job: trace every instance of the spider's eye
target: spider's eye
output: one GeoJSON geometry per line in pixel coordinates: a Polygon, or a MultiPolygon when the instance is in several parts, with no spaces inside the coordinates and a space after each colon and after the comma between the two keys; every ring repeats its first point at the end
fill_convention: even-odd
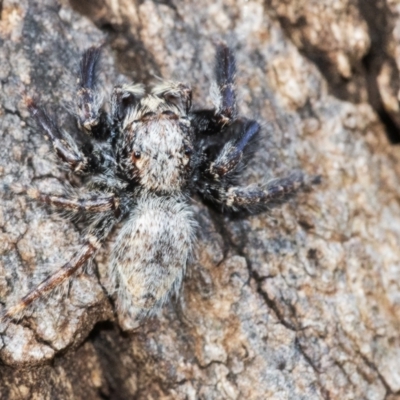
{"type": "Polygon", "coordinates": [[[150,118],[154,116],[155,114],[156,116],[156,113],[151,111],[147,112],[141,117],[144,118],[150,118]]]}
{"type": "Polygon", "coordinates": [[[174,104],[178,103],[180,99],[180,96],[170,93],[166,93],[164,97],[166,101],[174,104]]]}
{"type": "Polygon", "coordinates": [[[134,151],[133,156],[133,157],[135,160],[140,159],[141,155],[141,152],[139,151],[134,151]]]}
{"type": "Polygon", "coordinates": [[[184,149],[184,153],[187,157],[188,156],[192,155],[193,151],[193,149],[186,145],[185,145],[184,149]]]}
{"type": "Polygon", "coordinates": [[[173,111],[169,110],[164,110],[162,113],[162,114],[172,116],[176,115],[173,111]]]}

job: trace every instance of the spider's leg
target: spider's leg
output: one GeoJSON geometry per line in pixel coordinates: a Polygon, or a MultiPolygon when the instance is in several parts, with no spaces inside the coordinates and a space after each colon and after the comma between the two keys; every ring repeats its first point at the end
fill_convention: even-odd
{"type": "Polygon", "coordinates": [[[235,186],[225,187],[216,185],[211,188],[212,200],[223,207],[234,211],[243,210],[250,212],[259,212],[276,205],[285,203],[290,197],[300,191],[308,188],[314,184],[320,183],[320,176],[311,177],[311,178],[300,172],[296,172],[284,178],[275,179],[266,184],[264,188],[257,186],[241,187],[235,186]]]}
{"type": "Polygon", "coordinates": [[[102,108],[103,103],[103,99],[97,84],[98,66],[101,53],[101,47],[92,46],[84,52],[80,64],[80,70],[78,82],[77,99],[77,119],[79,127],[90,136],[99,139],[106,139],[110,134],[110,122],[106,113],[102,108]]]}
{"type": "Polygon", "coordinates": [[[215,160],[211,163],[204,173],[214,180],[219,180],[223,177],[235,171],[243,157],[244,147],[249,144],[259,131],[260,127],[256,121],[242,118],[235,120],[227,129],[228,136],[234,138],[226,143],[215,160]]]}
{"type": "Polygon", "coordinates": [[[224,117],[232,121],[237,115],[237,110],[235,88],[234,82],[236,71],[236,65],[234,53],[223,41],[217,45],[216,60],[216,77],[218,88],[220,95],[220,102],[218,112],[224,117]]]}
{"type": "Polygon", "coordinates": [[[119,200],[115,195],[111,194],[104,196],[105,195],[92,194],[88,197],[78,198],[56,195],[50,195],[42,193],[36,189],[30,188],[25,191],[25,193],[28,197],[46,204],[55,207],[76,212],[80,212],[84,211],[92,213],[100,213],[110,211],[114,211],[117,215],[119,212],[119,200]]]}
{"type": "Polygon", "coordinates": [[[100,247],[101,241],[105,239],[115,224],[118,220],[110,214],[106,214],[91,225],[85,238],[81,249],[74,255],[72,259],[62,266],[61,268],[50,275],[35,288],[32,290],[16,304],[4,312],[0,317],[0,322],[14,318],[36,300],[52,290],[67,280],[80,268],[89,260],[94,257],[95,254],[100,247]]]}
{"type": "Polygon", "coordinates": [[[26,98],[26,102],[29,110],[39,125],[44,131],[46,135],[50,140],[57,155],[64,163],[66,163],[73,172],[85,174],[96,168],[101,162],[98,155],[85,156],[78,148],[75,142],[66,132],[62,132],[56,124],[54,120],[49,116],[45,110],[37,105],[34,100],[30,98],[26,98]]]}
{"type": "Polygon", "coordinates": [[[65,264],[57,271],[49,276],[35,288],[22,298],[18,303],[7,310],[1,315],[0,320],[4,320],[11,319],[20,313],[30,305],[34,301],[59,285],[67,279],[76,271],[86,263],[90,258],[94,256],[97,247],[88,242],[83,245],[81,249],[70,261],[65,264]]]}
{"type": "Polygon", "coordinates": [[[190,118],[194,127],[198,134],[211,135],[218,134],[227,124],[235,119],[237,115],[237,108],[235,88],[235,83],[236,65],[234,53],[223,41],[217,45],[216,52],[216,65],[215,69],[217,88],[218,92],[215,100],[217,104],[215,109],[207,109],[197,110],[190,113],[190,118]]]}
{"type": "Polygon", "coordinates": [[[208,136],[218,134],[221,130],[223,126],[221,116],[217,113],[216,109],[202,109],[190,112],[189,116],[191,123],[195,130],[198,136],[204,135],[208,136]]]}

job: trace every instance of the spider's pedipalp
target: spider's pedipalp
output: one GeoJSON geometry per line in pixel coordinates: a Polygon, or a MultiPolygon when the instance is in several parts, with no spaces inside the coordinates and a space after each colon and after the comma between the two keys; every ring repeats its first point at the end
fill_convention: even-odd
{"type": "Polygon", "coordinates": [[[218,109],[220,114],[230,120],[234,119],[237,115],[237,110],[235,88],[234,81],[236,73],[236,65],[234,53],[223,41],[217,45],[216,64],[216,77],[218,88],[220,95],[220,103],[218,109]]]}
{"type": "Polygon", "coordinates": [[[101,46],[93,46],[85,51],[81,59],[77,92],[76,96],[77,100],[77,118],[78,126],[87,134],[97,139],[106,139],[110,133],[109,127],[110,122],[106,113],[102,108],[103,103],[103,99],[97,83],[98,77],[98,66],[101,54],[101,46]]]}
{"type": "Polygon", "coordinates": [[[178,83],[167,81],[165,81],[154,86],[151,93],[158,97],[163,98],[167,103],[176,107],[180,110],[187,114],[190,110],[192,103],[192,91],[190,87],[182,83],[178,83]]]}

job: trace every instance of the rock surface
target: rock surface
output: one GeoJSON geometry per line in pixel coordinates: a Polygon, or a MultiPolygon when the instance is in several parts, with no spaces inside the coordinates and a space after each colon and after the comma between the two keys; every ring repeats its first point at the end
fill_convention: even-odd
{"type": "MultiPolygon", "coordinates": [[[[400,399],[400,149],[390,142],[400,142],[399,127],[400,7],[393,1],[225,0],[198,4],[189,1],[83,0],[3,0],[0,4],[0,174],[1,184],[30,184],[47,192],[58,193],[64,184],[77,184],[61,167],[21,101],[22,93],[36,94],[52,109],[65,129],[74,130],[66,109],[73,100],[75,74],[81,52],[90,45],[104,43],[102,79],[106,89],[124,79],[149,83],[158,75],[192,84],[195,106],[210,105],[209,87],[213,79],[214,41],[221,38],[229,41],[237,52],[238,68],[237,82],[241,114],[258,119],[264,125],[257,151],[243,177],[243,184],[266,181],[298,168],[323,177],[322,184],[281,207],[256,216],[237,218],[220,215],[195,199],[194,204],[200,223],[197,257],[186,278],[180,297],[133,334],[121,333],[106,289],[107,246],[96,260],[96,266],[75,277],[66,293],[56,293],[41,301],[20,321],[2,328],[0,347],[0,399],[25,399],[400,399]]],[[[27,200],[0,191],[0,307],[11,304],[70,257],[79,242],[79,227],[27,200]]]]}

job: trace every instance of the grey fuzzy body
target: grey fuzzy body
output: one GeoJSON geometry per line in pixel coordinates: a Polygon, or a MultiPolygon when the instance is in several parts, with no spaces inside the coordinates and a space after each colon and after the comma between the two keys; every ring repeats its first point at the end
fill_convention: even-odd
{"type": "Polygon", "coordinates": [[[174,193],[181,193],[186,188],[191,171],[191,159],[190,154],[193,150],[193,130],[184,110],[180,104],[168,103],[161,99],[151,94],[141,99],[139,104],[129,112],[124,121],[120,144],[117,148],[117,158],[120,162],[121,173],[126,175],[126,179],[136,181],[144,192],[169,194],[174,193]]]}
{"type": "Polygon", "coordinates": [[[186,266],[192,254],[195,225],[191,209],[182,197],[163,198],[150,196],[143,196],[138,201],[119,233],[111,255],[110,272],[114,285],[117,289],[117,304],[123,314],[128,314],[139,321],[145,316],[156,312],[168,299],[172,292],[179,290],[184,274],[186,266]]]}

